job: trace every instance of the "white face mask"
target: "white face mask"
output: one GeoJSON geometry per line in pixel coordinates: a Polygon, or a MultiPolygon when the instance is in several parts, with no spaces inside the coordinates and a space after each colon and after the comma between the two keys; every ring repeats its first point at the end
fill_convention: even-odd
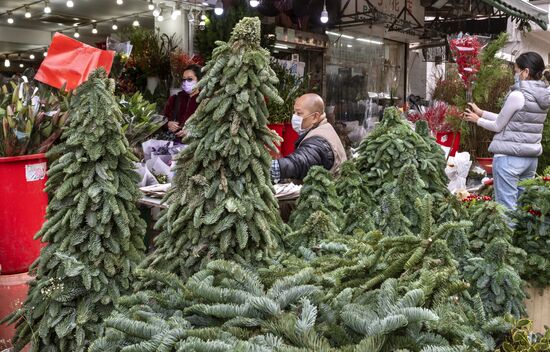
{"type": "Polygon", "coordinates": [[[192,94],[191,93],[195,87],[197,82],[195,81],[184,81],[182,84],[182,90],[188,94],[192,94]]]}

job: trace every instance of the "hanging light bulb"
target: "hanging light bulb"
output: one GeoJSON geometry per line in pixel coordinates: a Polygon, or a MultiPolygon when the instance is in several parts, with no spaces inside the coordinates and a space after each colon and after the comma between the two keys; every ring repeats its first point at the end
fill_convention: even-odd
{"type": "Polygon", "coordinates": [[[124,1],[123,3],[123,0],[118,0],[116,1],[117,5],[123,5],[124,1]]]}
{"type": "Polygon", "coordinates": [[[214,11],[216,15],[220,16],[222,15],[224,11],[223,4],[222,0],[217,0],[214,11]]]}
{"type": "Polygon", "coordinates": [[[153,15],[154,17],[158,17],[160,15],[161,11],[161,9],[159,7],[158,2],[154,10],[153,11],[153,15]]]}
{"type": "Polygon", "coordinates": [[[201,18],[201,22],[202,22],[206,21],[207,17],[204,13],[201,13],[200,20],[201,18]]]}
{"type": "Polygon", "coordinates": [[[51,13],[51,7],[49,5],[49,1],[47,0],[43,1],[45,2],[44,13],[48,14],[51,13]]]}
{"type": "Polygon", "coordinates": [[[151,11],[153,11],[155,8],[155,4],[154,6],[153,0],[149,0],[148,6],[148,10],[151,11]]]}
{"type": "Polygon", "coordinates": [[[137,16],[136,17],[133,22],[132,25],[134,27],[139,27],[140,25],[140,23],[137,16]]]}
{"type": "Polygon", "coordinates": [[[24,68],[24,64],[22,63],[20,63],[19,66],[20,68],[24,68]]]}
{"type": "Polygon", "coordinates": [[[30,9],[28,5],[26,5],[25,8],[25,18],[30,18],[32,17],[32,13],[31,15],[30,9]]]}
{"type": "Polygon", "coordinates": [[[250,0],[249,3],[251,7],[255,8],[255,7],[259,6],[260,1],[258,0],[250,0]]]}
{"type": "Polygon", "coordinates": [[[48,53],[47,55],[47,50],[43,52],[43,57],[47,57],[48,53]]]}
{"type": "Polygon", "coordinates": [[[324,3],[323,10],[322,10],[320,19],[321,23],[325,24],[327,23],[329,19],[328,12],[326,8],[326,0],[324,3]]]}
{"type": "Polygon", "coordinates": [[[34,54],[30,54],[29,59],[34,60],[35,59],[35,55],[34,54]]]}
{"type": "Polygon", "coordinates": [[[7,69],[8,66],[9,68],[11,64],[9,59],[7,55],[5,58],[4,65],[7,69]]]}
{"type": "Polygon", "coordinates": [[[13,24],[14,22],[14,21],[11,11],[6,12],[8,13],[7,23],[9,24],[13,24]]]}
{"type": "Polygon", "coordinates": [[[117,21],[115,20],[113,20],[112,30],[113,29],[115,32],[118,28],[117,21]]]}
{"type": "Polygon", "coordinates": [[[157,15],[157,21],[162,22],[164,21],[163,10],[161,7],[160,10],[158,17],[157,15]]]}
{"type": "Polygon", "coordinates": [[[66,3],[66,6],[70,8],[74,7],[74,2],[72,0],[68,0],[66,3]]]}
{"type": "Polygon", "coordinates": [[[74,32],[74,36],[75,38],[79,38],[80,36],[78,29],[78,27],[76,27],[74,32]]]}
{"type": "Polygon", "coordinates": [[[94,23],[93,26],[92,30],[92,34],[97,34],[98,32],[97,28],[97,24],[94,23]]]}
{"type": "Polygon", "coordinates": [[[190,23],[194,23],[195,19],[195,16],[193,10],[190,10],[187,16],[188,20],[190,23]]]}
{"type": "Polygon", "coordinates": [[[178,16],[177,16],[174,8],[172,8],[170,16],[171,20],[176,20],[178,16]]]}

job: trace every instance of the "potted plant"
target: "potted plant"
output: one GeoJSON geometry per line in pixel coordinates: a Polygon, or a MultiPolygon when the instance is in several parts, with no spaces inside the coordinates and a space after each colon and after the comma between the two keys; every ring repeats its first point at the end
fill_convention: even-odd
{"type": "Polygon", "coordinates": [[[279,63],[276,59],[272,59],[270,65],[276,74],[280,82],[276,86],[280,95],[284,102],[282,106],[268,101],[269,121],[269,127],[277,132],[283,139],[283,143],[281,147],[281,152],[284,157],[290,154],[294,151],[294,143],[299,137],[292,127],[290,122],[294,109],[294,104],[297,98],[306,93],[306,89],[308,85],[308,81],[307,77],[299,77],[288,69],[279,63]]]}
{"type": "Polygon", "coordinates": [[[47,160],[44,154],[60,136],[61,130],[68,118],[68,97],[56,94],[42,86],[36,86],[22,81],[18,83],[12,81],[0,89],[0,119],[2,123],[0,138],[0,190],[2,197],[0,204],[0,265],[2,274],[13,274],[25,272],[38,255],[41,247],[39,241],[32,240],[34,235],[42,225],[48,200],[47,194],[43,190],[47,175],[47,160]]]}

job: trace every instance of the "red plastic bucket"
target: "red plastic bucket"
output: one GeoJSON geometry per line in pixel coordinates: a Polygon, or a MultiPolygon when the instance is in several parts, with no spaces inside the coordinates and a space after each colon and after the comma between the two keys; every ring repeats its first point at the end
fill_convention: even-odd
{"type": "Polygon", "coordinates": [[[455,156],[456,152],[458,152],[460,144],[460,139],[461,137],[460,132],[437,132],[436,135],[436,139],[437,143],[443,146],[451,148],[450,152],[450,156],[455,156]],[[453,143],[454,140],[454,145],[453,143]]]}
{"type": "Polygon", "coordinates": [[[292,123],[285,123],[285,127],[283,133],[283,137],[284,139],[282,147],[282,155],[285,157],[291,154],[295,151],[295,143],[299,137],[299,136],[292,127],[292,123]]]}
{"type": "Polygon", "coordinates": [[[44,222],[48,198],[44,190],[46,180],[47,160],[44,154],[35,154],[13,157],[0,157],[0,271],[1,275],[26,272],[34,260],[38,257],[43,244],[38,240],[33,239],[34,235],[40,230],[44,222]]]}
{"type": "MultiPolygon", "coordinates": [[[[0,275],[0,320],[10,314],[17,309],[21,307],[26,298],[28,290],[28,283],[33,279],[26,273],[20,273],[22,274],[8,275],[0,275]]],[[[15,332],[15,326],[13,325],[2,324],[0,327],[0,349],[11,347],[11,340],[15,332]]]]}
{"type": "MultiPolygon", "coordinates": [[[[284,133],[285,125],[281,123],[277,123],[279,124],[268,124],[267,127],[274,131],[282,138],[284,138],[284,133]]],[[[275,156],[274,153],[271,153],[273,158],[276,159],[280,158],[282,154],[282,149],[283,143],[282,143],[277,147],[278,151],[278,152],[275,156]]]]}
{"type": "Polygon", "coordinates": [[[484,169],[487,173],[488,174],[492,175],[493,167],[493,158],[487,158],[477,157],[476,160],[480,166],[480,167],[484,169]]]}

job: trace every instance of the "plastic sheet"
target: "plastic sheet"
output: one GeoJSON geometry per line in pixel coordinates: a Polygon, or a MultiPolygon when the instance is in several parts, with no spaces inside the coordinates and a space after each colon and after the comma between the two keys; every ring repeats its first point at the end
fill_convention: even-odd
{"type": "Polygon", "coordinates": [[[57,32],[54,36],[46,57],[42,63],[35,77],[39,81],[57,88],[62,88],[66,83],[65,90],[72,90],[76,88],[81,84],[86,81],[90,73],[99,67],[104,67],[108,74],[110,72],[115,53],[113,51],[109,51],[98,49],[57,32]]]}

